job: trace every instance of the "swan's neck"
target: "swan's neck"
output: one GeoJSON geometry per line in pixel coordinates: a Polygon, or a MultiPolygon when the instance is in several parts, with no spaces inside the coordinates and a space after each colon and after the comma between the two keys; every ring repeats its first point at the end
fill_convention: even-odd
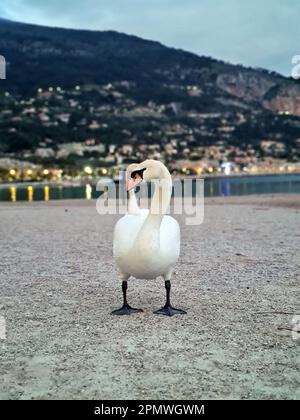
{"type": "Polygon", "coordinates": [[[150,210],[150,214],[162,217],[167,212],[170,202],[172,190],[172,182],[171,177],[168,172],[167,177],[152,181],[155,186],[154,194],[151,203],[150,210]]]}
{"type": "Polygon", "coordinates": [[[137,202],[136,196],[133,188],[132,190],[130,190],[128,194],[129,194],[128,205],[128,214],[131,214],[136,215],[140,214],[140,209],[137,202]]]}
{"type": "Polygon", "coordinates": [[[154,194],[152,199],[149,213],[140,231],[138,238],[140,244],[142,249],[145,248],[149,250],[150,247],[153,251],[160,248],[160,225],[162,221],[164,215],[168,210],[170,202],[172,190],[172,182],[171,177],[168,172],[165,177],[161,179],[153,181],[155,188],[154,194]]]}

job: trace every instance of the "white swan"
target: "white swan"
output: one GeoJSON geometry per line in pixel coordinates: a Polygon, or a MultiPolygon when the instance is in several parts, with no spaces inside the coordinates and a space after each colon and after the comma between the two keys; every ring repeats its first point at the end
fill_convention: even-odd
{"type": "Polygon", "coordinates": [[[121,274],[123,296],[124,300],[122,308],[112,311],[113,315],[128,315],[135,312],[139,312],[143,310],[133,308],[128,305],[126,295],[128,278],[132,276],[144,279],[154,279],[159,276],[164,277],[166,292],[166,305],[153,313],[171,316],[175,314],[183,314],[187,312],[171,307],[170,300],[171,277],[174,265],[178,259],[180,251],[180,229],[176,220],[165,214],[169,206],[172,190],[172,181],[170,173],[161,162],[153,160],[147,160],[142,163],[130,165],[127,170],[127,189],[129,193],[128,214],[121,218],[115,226],[113,248],[114,258],[121,274]],[[139,208],[135,196],[134,189],[142,180],[151,181],[155,184],[155,190],[151,203],[150,210],[139,208]]]}

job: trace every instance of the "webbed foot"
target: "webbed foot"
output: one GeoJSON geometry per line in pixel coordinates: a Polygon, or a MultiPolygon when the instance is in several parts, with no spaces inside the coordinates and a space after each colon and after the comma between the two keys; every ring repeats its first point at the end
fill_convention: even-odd
{"type": "Polygon", "coordinates": [[[133,308],[129,305],[127,304],[125,305],[124,305],[120,308],[112,311],[111,313],[112,315],[116,315],[120,316],[121,315],[132,315],[130,314],[142,312],[144,311],[141,309],[133,308]]]}
{"type": "Polygon", "coordinates": [[[170,305],[168,306],[164,306],[164,307],[153,312],[155,314],[168,316],[172,316],[178,314],[186,314],[187,312],[183,310],[174,308],[170,305]]]}

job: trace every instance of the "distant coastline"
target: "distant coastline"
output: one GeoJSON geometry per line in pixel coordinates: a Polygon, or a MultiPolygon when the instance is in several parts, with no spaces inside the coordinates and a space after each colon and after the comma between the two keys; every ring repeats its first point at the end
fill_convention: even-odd
{"type": "MultiPolygon", "coordinates": [[[[48,181],[28,181],[28,180],[13,182],[0,182],[0,188],[8,188],[12,186],[16,186],[25,187],[32,185],[39,186],[46,186],[44,185],[53,186],[84,186],[88,184],[96,186],[98,182],[102,181],[105,186],[105,181],[118,183],[119,181],[109,177],[99,177],[99,178],[72,180],[48,181]]],[[[283,172],[249,173],[235,173],[228,175],[223,174],[225,173],[217,174],[186,175],[179,174],[172,176],[173,180],[194,179],[212,179],[229,179],[236,178],[257,177],[280,176],[285,176],[300,175],[300,169],[299,171],[289,172],[283,172]]]]}

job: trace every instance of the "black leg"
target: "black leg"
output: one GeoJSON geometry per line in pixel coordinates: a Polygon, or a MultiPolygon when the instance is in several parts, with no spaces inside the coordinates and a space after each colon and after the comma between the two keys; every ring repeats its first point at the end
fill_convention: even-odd
{"type": "Polygon", "coordinates": [[[139,312],[143,312],[143,310],[141,309],[132,308],[128,303],[127,300],[127,281],[123,281],[122,283],[123,301],[123,306],[119,309],[115,310],[110,313],[113,315],[129,315],[133,313],[139,312]]]}
{"type": "Polygon", "coordinates": [[[166,294],[166,303],[164,307],[156,311],[154,311],[154,314],[164,315],[168,316],[172,316],[176,314],[186,314],[186,311],[172,307],[170,301],[170,296],[171,284],[170,280],[166,280],[165,282],[166,294]]]}

